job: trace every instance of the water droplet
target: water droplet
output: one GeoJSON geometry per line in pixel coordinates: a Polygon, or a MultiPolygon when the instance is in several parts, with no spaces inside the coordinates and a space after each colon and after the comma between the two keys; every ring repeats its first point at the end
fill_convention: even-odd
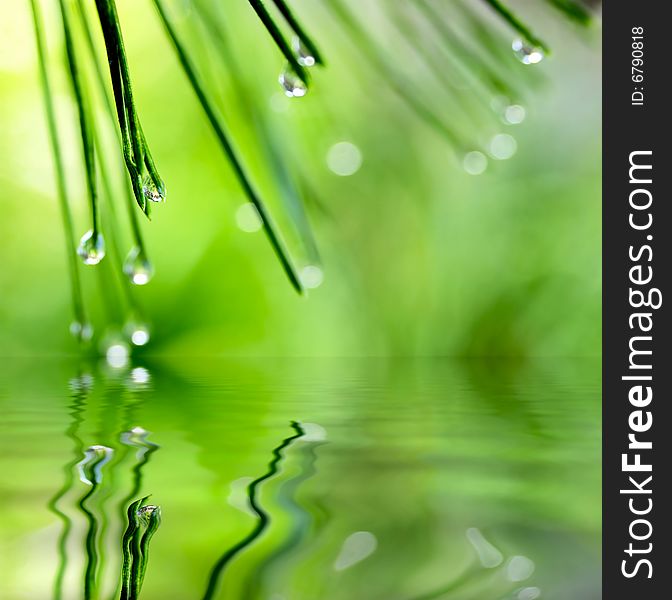
{"type": "Polygon", "coordinates": [[[237,210],[235,216],[236,223],[239,229],[245,232],[252,233],[259,231],[262,227],[263,224],[258,211],[254,204],[250,203],[244,203],[237,210]]]}
{"type": "Polygon", "coordinates": [[[147,257],[143,249],[137,246],[131,249],[126,258],[123,265],[123,270],[133,284],[138,285],[145,285],[150,281],[154,273],[153,266],[147,257]]]}
{"type": "Polygon", "coordinates": [[[489,147],[490,153],[494,159],[505,160],[510,158],[517,152],[517,143],[515,138],[508,134],[497,134],[491,139],[489,147]]]}
{"type": "Polygon", "coordinates": [[[467,538],[474,548],[483,567],[488,568],[493,568],[499,566],[504,560],[502,553],[485,538],[479,529],[475,528],[469,528],[466,533],[467,538]]]}
{"type": "Polygon", "coordinates": [[[136,516],[138,520],[140,525],[147,526],[151,520],[156,520],[160,519],[161,514],[161,510],[159,506],[150,504],[138,508],[136,512],[136,516]]]}
{"type": "Polygon", "coordinates": [[[326,163],[329,169],[338,176],[350,176],[357,172],[361,166],[363,159],[360,149],[355,145],[350,142],[345,141],[334,144],[330,147],[326,156],[326,163]]]}
{"type": "Polygon", "coordinates": [[[124,332],[128,340],[135,346],[144,346],[150,341],[151,337],[149,327],[142,322],[134,320],[128,320],[124,326],[124,332]]]}
{"type": "Polygon", "coordinates": [[[365,531],[354,532],[344,542],[340,552],[334,564],[335,571],[342,571],[360,562],[372,554],[377,549],[377,538],[373,533],[365,531]]]}
{"type": "Polygon", "coordinates": [[[303,41],[298,36],[294,36],[292,40],[292,46],[296,57],[299,64],[306,67],[313,67],[316,63],[315,57],[311,54],[310,50],[306,47],[303,41]]]}
{"type": "Polygon", "coordinates": [[[302,97],[306,95],[307,91],[306,83],[299,77],[288,63],[285,68],[281,73],[278,80],[280,84],[283,88],[287,97],[302,97]]]}
{"type": "Polygon", "coordinates": [[[122,444],[141,447],[148,445],[146,438],[150,433],[142,427],[136,426],[131,429],[122,433],[120,437],[122,444]]]}
{"type": "Polygon", "coordinates": [[[517,57],[519,61],[526,65],[539,63],[544,59],[544,52],[541,48],[533,46],[530,44],[520,39],[515,39],[512,44],[512,48],[516,57],[517,57]]]}
{"type": "Polygon", "coordinates": [[[506,568],[507,576],[509,580],[516,582],[522,581],[528,579],[533,573],[535,569],[535,565],[532,560],[524,556],[513,556],[509,561],[506,568]]]}
{"type": "Polygon", "coordinates": [[[301,269],[300,276],[301,282],[306,288],[313,289],[318,287],[322,284],[324,277],[323,270],[319,266],[313,265],[307,265],[301,269]]]}
{"type": "Polygon", "coordinates": [[[150,176],[146,176],[143,180],[142,185],[142,193],[147,200],[157,203],[164,202],[166,197],[165,187],[161,184],[158,186],[150,176]]]}
{"type": "Polygon", "coordinates": [[[78,321],[73,321],[70,325],[69,329],[72,336],[81,342],[90,341],[93,335],[93,327],[88,323],[82,323],[78,321]]]}
{"type": "Polygon", "coordinates": [[[463,167],[466,172],[472,175],[478,175],[483,173],[487,167],[487,157],[482,152],[476,151],[471,151],[465,155],[463,162],[463,167]]]}
{"type": "Polygon", "coordinates": [[[77,249],[77,253],[86,265],[96,265],[105,257],[105,244],[103,236],[101,233],[94,234],[93,230],[89,230],[82,237],[79,245],[77,249]]]}
{"type": "Polygon", "coordinates": [[[111,460],[114,452],[114,449],[101,445],[93,445],[85,450],[84,458],[77,464],[78,471],[80,480],[84,483],[91,485],[102,481],[102,467],[111,460]]]}
{"type": "Polygon", "coordinates": [[[536,587],[527,587],[520,590],[517,595],[518,600],[536,600],[541,597],[541,592],[540,588],[536,587]]]}
{"type": "Polygon", "coordinates": [[[524,107],[519,105],[508,105],[504,110],[503,117],[505,122],[509,124],[514,125],[519,124],[523,122],[526,116],[526,111],[524,107]]]}
{"type": "Polygon", "coordinates": [[[108,346],[106,350],[106,360],[109,365],[114,368],[123,368],[128,364],[130,353],[128,345],[120,341],[115,341],[108,346]]]}

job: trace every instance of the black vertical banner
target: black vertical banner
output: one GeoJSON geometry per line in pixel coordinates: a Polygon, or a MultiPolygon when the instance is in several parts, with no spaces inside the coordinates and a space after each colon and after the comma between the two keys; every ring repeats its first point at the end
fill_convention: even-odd
{"type": "Polygon", "coordinates": [[[672,136],[670,99],[665,90],[670,87],[672,28],[665,17],[669,4],[660,0],[605,1],[603,12],[603,462],[603,598],[609,600],[669,597],[672,486],[669,482],[672,459],[672,368],[667,347],[672,343],[670,316],[672,265],[672,199],[667,178],[672,177],[672,136]]]}

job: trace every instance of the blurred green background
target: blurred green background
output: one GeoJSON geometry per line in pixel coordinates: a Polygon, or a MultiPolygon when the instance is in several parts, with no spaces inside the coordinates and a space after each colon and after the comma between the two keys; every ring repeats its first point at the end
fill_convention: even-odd
{"type": "MultiPolygon", "coordinates": [[[[266,356],[452,355],[457,356],[598,356],[600,349],[600,144],[599,36],[596,29],[582,32],[540,3],[512,2],[548,40],[555,53],[536,66],[517,63],[509,46],[515,36],[499,23],[492,23],[493,41],[514,75],[521,69],[520,97],[513,99],[526,109],[527,119],[514,127],[494,118],[476,129],[465,123],[449,94],[436,90],[436,83],[390,25],[373,15],[363,19],[405,78],[399,84],[432,102],[446,120],[467,131],[475,149],[486,146],[493,135],[504,132],[516,137],[517,153],[508,161],[489,160],[485,173],[470,176],[462,167],[464,149],[456,148],[414,115],[322,4],[301,0],[291,3],[322,47],[328,65],[314,74],[312,89],[305,98],[285,99],[276,81],[283,62],[246,2],[226,5],[233,45],[244,76],[242,81],[219,68],[191,19],[190,2],[169,2],[213,92],[220,95],[225,118],[244,159],[282,229],[299,267],[314,263],[294,232],[263,142],[243,105],[254,106],[276,138],[289,173],[302,190],[323,261],[324,283],[301,298],[292,291],[262,232],[245,232],[237,225],[237,211],[246,200],[217,144],[148,2],[118,2],[140,114],[149,143],[168,189],[167,203],[157,207],[143,228],[156,275],[147,287],[135,290],[153,337],[145,352],[168,354],[266,356]],[[361,152],[361,166],[349,176],[338,175],[334,170],[352,170],[352,146],[334,147],[339,142],[349,142],[361,152]]],[[[71,316],[66,265],[28,3],[0,2],[0,115],[0,179],[2,188],[0,226],[0,354],[12,355],[78,353],[78,347],[67,331],[71,316]]],[[[47,13],[49,45],[77,235],[89,228],[74,110],[65,78],[57,14],[47,13]]],[[[94,348],[128,318],[115,279],[112,257],[99,266],[82,268],[87,306],[97,333],[94,348]]],[[[122,232],[128,231],[121,192],[117,200],[122,232]]],[[[111,140],[107,160],[117,166],[118,150],[111,140]]],[[[474,90],[464,89],[461,101],[469,103],[474,90]]],[[[365,13],[374,3],[353,4],[365,13]]],[[[108,126],[100,107],[95,117],[108,126]]],[[[122,238],[124,254],[131,240],[122,238]]]]}

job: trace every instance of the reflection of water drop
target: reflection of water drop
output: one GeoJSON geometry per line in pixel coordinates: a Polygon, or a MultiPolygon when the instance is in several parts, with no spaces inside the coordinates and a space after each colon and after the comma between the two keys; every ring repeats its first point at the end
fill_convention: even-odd
{"type": "Polygon", "coordinates": [[[135,346],[145,346],[150,340],[150,333],[148,327],[141,323],[129,323],[125,328],[131,343],[135,346]]]}
{"type": "Polygon", "coordinates": [[[294,36],[292,40],[292,44],[295,55],[299,64],[306,67],[313,67],[316,63],[315,58],[310,52],[303,42],[298,36],[294,36]]]}
{"type": "Polygon", "coordinates": [[[315,423],[301,423],[301,427],[304,433],[300,440],[306,442],[321,442],[327,440],[327,433],[326,429],[319,425],[315,423]]]}
{"type": "Polygon", "coordinates": [[[84,342],[91,340],[93,333],[93,327],[88,323],[82,323],[78,321],[73,321],[70,325],[69,329],[72,336],[78,340],[84,342]]]}
{"type": "Polygon", "coordinates": [[[342,571],[362,561],[372,554],[377,549],[377,539],[373,533],[365,531],[361,531],[351,534],[344,542],[340,552],[334,564],[335,571],[342,571]]]}
{"type": "Polygon", "coordinates": [[[69,382],[70,388],[74,391],[80,392],[89,390],[93,386],[94,380],[93,376],[88,373],[84,373],[76,377],[72,378],[69,382]]]}
{"type": "Polygon", "coordinates": [[[315,265],[307,265],[301,269],[300,276],[301,282],[306,288],[313,289],[318,287],[322,284],[324,277],[322,269],[315,265]]]}
{"type": "Polygon", "coordinates": [[[79,245],[77,249],[77,253],[86,265],[96,265],[105,257],[105,244],[104,239],[101,233],[94,234],[93,230],[89,230],[82,237],[79,245]]]}
{"type": "Polygon", "coordinates": [[[482,152],[476,151],[471,151],[465,155],[463,162],[463,168],[468,174],[475,175],[483,174],[487,167],[487,158],[482,152]]]}
{"type": "Polygon", "coordinates": [[[537,587],[527,587],[520,590],[517,595],[518,600],[536,600],[541,597],[541,590],[537,587]]]}
{"type": "MultiPolygon", "coordinates": [[[[137,446],[146,446],[148,442],[146,438],[150,433],[142,427],[136,426],[128,431],[122,433],[120,437],[122,443],[126,445],[137,446]]],[[[136,371],[137,369],[132,370],[136,371]]]]}
{"type": "Polygon", "coordinates": [[[148,283],[154,274],[154,270],[143,249],[138,246],[134,246],[129,252],[123,264],[123,270],[133,284],[138,285],[144,285],[148,283]]]}
{"type": "Polygon", "coordinates": [[[136,460],[141,460],[152,448],[157,449],[158,445],[152,442],[147,439],[150,434],[150,432],[139,426],[136,426],[120,435],[120,441],[125,445],[138,448],[136,455],[136,460]]]}
{"type": "Polygon", "coordinates": [[[539,63],[544,59],[544,52],[541,48],[533,46],[526,42],[520,39],[515,39],[512,44],[512,48],[516,57],[517,57],[519,61],[526,65],[539,63]]]}
{"type": "Polygon", "coordinates": [[[238,228],[245,232],[251,233],[259,231],[262,227],[263,224],[258,211],[254,204],[250,203],[244,203],[236,210],[235,218],[238,228]]]}
{"type": "Polygon", "coordinates": [[[151,378],[150,372],[146,368],[142,367],[137,367],[131,370],[131,379],[133,383],[140,384],[148,384],[151,378]]]}
{"type": "Polygon", "coordinates": [[[478,528],[469,528],[466,533],[467,538],[474,548],[483,567],[488,568],[493,568],[498,566],[503,562],[504,558],[501,552],[487,540],[486,540],[478,528]]]}
{"type": "Polygon", "coordinates": [[[519,124],[523,122],[526,116],[526,111],[524,107],[520,105],[508,105],[504,110],[503,116],[505,122],[512,125],[519,124]]]}
{"type": "Polygon", "coordinates": [[[124,368],[128,363],[130,352],[127,344],[119,341],[115,341],[108,346],[106,350],[106,360],[109,365],[114,368],[124,368]]]}
{"type": "Polygon", "coordinates": [[[302,97],[306,95],[307,91],[307,87],[305,83],[296,73],[288,63],[285,68],[281,73],[278,80],[280,84],[283,88],[287,97],[302,97]]]}
{"type": "Polygon", "coordinates": [[[143,180],[142,185],[142,193],[147,200],[157,203],[165,201],[166,193],[163,185],[157,186],[156,184],[150,176],[146,176],[143,180]]]}
{"type": "Polygon", "coordinates": [[[502,133],[496,135],[491,139],[489,147],[490,153],[495,159],[504,160],[511,158],[517,152],[517,143],[515,138],[511,135],[502,133]]]}
{"type": "Polygon", "coordinates": [[[337,143],[330,147],[327,153],[326,160],[327,165],[330,170],[337,175],[342,176],[349,176],[358,171],[361,166],[363,159],[362,154],[357,146],[347,141],[337,143]]]}
{"type": "Polygon", "coordinates": [[[84,457],[77,465],[80,481],[91,486],[94,482],[99,484],[102,480],[102,467],[111,460],[114,452],[113,449],[102,445],[93,445],[86,449],[84,457]],[[89,474],[86,469],[93,464],[93,472],[89,474]]]}
{"type": "Polygon", "coordinates": [[[533,561],[525,556],[514,556],[509,561],[506,568],[506,571],[508,579],[515,582],[524,581],[532,575],[535,569],[535,565],[533,561]]]}
{"type": "Polygon", "coordinates": [[[136,512],[138,518],[143,519],[147,519],[147,520],[155,514],[160,514],[160,507],[156,505],[150,505],[141,506],[136,512]]]}

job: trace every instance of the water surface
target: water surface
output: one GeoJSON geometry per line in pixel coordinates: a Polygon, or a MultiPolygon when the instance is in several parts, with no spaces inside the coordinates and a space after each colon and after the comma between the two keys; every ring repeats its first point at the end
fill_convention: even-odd
{"type": "Polygon", "coordinates": [[[33,360],[6,362],[0,371],[0,499],[0,599],[33,599],[252,600],[473,600],[600,599],[600,408],[599,363],[592,361],[553,361],[534,363],[352,360],[304,360],[226,361],[196,359],[141,363],[119,368],[95,362],[33,360]],[[159,506],[152,524],[136,511],[144,505],[159,506]]]}

